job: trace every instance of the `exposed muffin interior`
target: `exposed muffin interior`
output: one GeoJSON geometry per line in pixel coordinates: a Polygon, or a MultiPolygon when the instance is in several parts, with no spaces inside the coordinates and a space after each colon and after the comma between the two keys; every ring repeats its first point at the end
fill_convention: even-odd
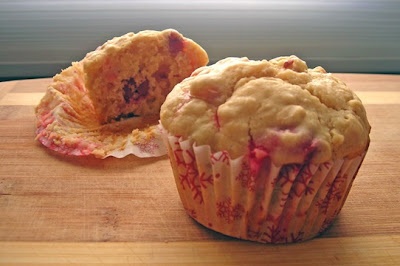
{"type": "Polygon", "coordinates": [[[159,116],[160,107],[166,96],[174,86],[192,73],[195,69],[208,63],[207,53],[195,42],[183,36],[175,30],[170,29],[162,31],[142,31],[138,33],[129,33],[108,41],[94,51],[89,53],[82,61],[85,75],[85,85],[93,102],[99,121],[103,124],[132,117],[141,116],[152,117],[157,120],[159,116]]]}

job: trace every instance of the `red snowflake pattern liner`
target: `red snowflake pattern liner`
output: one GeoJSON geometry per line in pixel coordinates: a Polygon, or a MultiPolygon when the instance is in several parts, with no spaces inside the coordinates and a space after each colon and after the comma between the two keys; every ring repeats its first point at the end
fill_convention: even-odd
{"type": "Polygon", "coordinates": [[[84,156],[92,155],[99,158],[105,158],[111,156],[121,158],[131,154],[141,157],[154,157],[161,156],[166,154],[166,150],[162,140],[160,127],[157,120],[152,124],[146,124],[143,118],[137,117],[105,125],[100,125],[96,117],[93,105],[89,98],[88,93],[84,85],[81,62],[76,62],[71,66],[55,76],[52,83],[48,88],[44,96],[39,104],[36,108],[37,126],[37,140],[50,149],[65,155],[84,156]]]}
{"type": "Polygon", "coordinates": [[[197,146],[188,140],[183,140],[178,137],[169,135],[165,132],[164,138],[168,151],[178,191],[184,208],[189,216],[208,228],[232,237],[265,243],[293,243],[310,239],[320,234],[329,227],[342,208],[365,154],[351,159],[334,160],[321,164],[291,164],[280,166],[276,166],[266,157],[256,172],[251,170],[251,158],[247,156],[231,159],[228,153],[223,151],[212,153],[209,145],[197,146]]]}

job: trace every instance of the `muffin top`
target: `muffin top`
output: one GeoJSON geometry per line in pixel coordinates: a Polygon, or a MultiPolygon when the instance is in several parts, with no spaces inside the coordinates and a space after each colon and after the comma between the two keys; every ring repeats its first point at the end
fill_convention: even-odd
{"type": "Polygon", "coordinates": [[[362,153],[368,148],[370,127],[365,110],[359,98],[345,84],[319,66],[311,70],[304,61],[295,56],[289,56],[266,60],[256,61],[245,58],[227,58],[209,66],[202,67],[194,71],[192,75],[176,85],[162,106],[160,116],[162,125],[170,134],[192,140],[197,146],[210,145],[212,152],[227,151],[232,159],[248,154],[262,158],[269,156],[275,165],[310,162],[315,163],[322,163],[331,159],[350,158],[362,153]]]}

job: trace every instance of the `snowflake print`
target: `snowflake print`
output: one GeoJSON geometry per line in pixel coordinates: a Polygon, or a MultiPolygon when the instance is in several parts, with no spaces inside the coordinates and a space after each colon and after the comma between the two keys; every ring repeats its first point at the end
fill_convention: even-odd
{"type": "Polygon", "coordinates": [[[201,186],[197,179],[196,178],[192,178],[191,180],[190,178],[191,183],[190,187],[193,194],[193,198],[195,201],[197,198],[200,204],[204,203],[203,194],[202,196],[201,186]]]}
{"type": "Polygon", "coordinates": [[[307,186],[306,187],[304,191],[304,193],[307,197],[307,195],[312,195],[314,193],[315,189],[311,186],[308,186],[311,185],[314,183],[312,179],[309,183],[309,185],[307,186]]]}
{"type": "Polygon", "coordinates": [[[320,209],[323,214],[326,214],[329,206],[329,201],[327,197],[324,197],[326,198],[320,200],[316,202],[316,206],[320,209]]]}
{"type": "Polygon", "coordinates": [[[191,151],[187,150],[178,149],[174,151],[174,153],[175,159],[179,168],[179,173],[180,184],[182,185],[183,189],[190,188],[194,185],[194,180],[198,174],[198,172],[195,161],[194,156],[191,151]],[[185,161],[184,154],[187,154],[186,159],[185,161]]]}
{"type": "Polygon", "coordinates": [[[188,161],[188,164],[194,164],[195,162],[195,156],[193,152],[189,150],[185,150],[186,157],[188,161]]]}
{"type": "Polygon", "coordinates": [[[246,163],[244,161],[242,164],[242,169],[239,174],[235,179],[240,182],[242,187],[246,188],[250,191],[255,191],[256,182],[255,178],[256,177],[251,174],[250,166],[246,163]]]}
{"type": "Polygon", "coordinates": [[[185,164],[182,153],[183,153],[183,150],[179,148],[179,149],[174,150],[174,154],[175,160],[177,164],[178,168],[181,165],[185,166],[185,164]]]}
{"type": "Polygon", "coordinates": [[[175,150],[174,148],[173,154],[178,167],[182,166],[185,167],[189,164],[193,164],[195,160],[195,157],[192,151],[185,149],[185,150],[179,147],[179,143],[178,146],[175,150]]]}
{"type": "Polygon", "coordinates": [[[137,144],[137,145],[140,150],[141,151],[145,153],[153,154],[155,150],[159,149],[159,145],[156,143],[152,141],[147,143],[143,143],[137,144]]]}
{"type": "Polygon", "coordinates": [[[229,160],[229,156],[228,152],[224,151],[216,153],[215,153],[211,155],[211,163],[214,164],[217,162],[221,162],[224,163],[229,166],[230,164],[229,160]]]}
{"type": "MultiPolygon", "coordinates": [[[[293,184],[295,176],[296,176],[299,170],[299,168],[297,165],[293,164],[288,164],[290,165],[284,165],[281,169],[279,176],[280,187],[283,187],[287,184],[293,184]]],[[[275,184],[278,180],[274,180],[273,183],[274,186],[275,184]]]]}
{"type": "Polygon", "coordinates": [[[141,152],[153,154],[158,148],[159,150],[159,146],[156,141],[156,134],[153,127],[143,130],[139,130],[137,129],[132,131],[131,140],[132,144],[138,147],[141,152]]]}
{"type": "Polygon", "coordinates": [[[329,187],[328,193],[327,194],[324,199],[323,199],[318,202],[317,201],[317,206],[322,209],[322,214],[326,214],[330,205],[334,200],[339,201],[343,197],[342,193],[341,186],[346,180],[347,179],[347,175],[341,176],[340,172],[338,175],[333,182],[333,183],[328,182],[326,186],[329,187]]]}
{"type": "Polygon", "coordinates": [[[300,177],[297,182],[299,182],[306,185],[310,180],[313,176],[313,173],[311,169],[309,164],[303,168],[301,172],[300,177]]]}
{"type": "Polygon", "coordinates": [[[267,229],[268,231],[263,233],[263,237],[261,240],[265,242],[277,243],[282,241],[283,239],[280,235],[281,231],[277,226],[273,225],[272,226],[268,226],[267,229]]]}
{"type": "Polygon", "coordinates": [[[202,188],[207,188],[208,185],[213,184],[213,175],[207,175],[203,172],[204,173],[199,174],[194,153],[190,150],[178,148],[179,149],[174,150],[174,155],[176,162],[178,166],[179,178],[180,185],[181,185],[183,190],[188,189],[192,192],[193,199],[200,204],[204,203],[202,188]]]}
{"type": "Polygon", "coordinates": [[[185,191],[186,188],[191,188],[194,181],[193,180],[197,174],[198,173],[196,168],[189,164],[186,164],[184,168],[180,171],[181,173],[179,175],[180,183],[182,187],[185,191]]]}
{"type": "Polygon", "coordinates": [[[283,195],[280,199],[280,201],[279,206],[283,208],[285,205],[288,199],[292,199],[292,197],[290,193],[288,193],[282,192],[282,196],[283,195]]]}
{"type": "Polygon", "coordinates": [[[296,234],[296,235],[293,233],[290,234],[290,237],[289,241],[286,237],[286,242],[293,243],[295,243],[303,241],[304,234],[305,233],[301,231],[296,234]]]}
{"type": "MultiPolygon", "coordinates": [[[[336,177],[328,192],[329,196],[330,197],[328,198],[335,199],[338,201],[343,197],[341,188],[342,184],[346,181],[348,177],[347,175],[343,175],[343,176],[339,174],[337,178],[336,177]]],[[[329,184],[328,185],[329,187],[329,184]]]]}
{"type": "Polygon", "coordinates": [[[308,185],[312,184],[313,181],[311,180],[314,174],[313,169],[312,171],[311,167],[309,163],[308,165],[304,166],[297,176],[295,180],[294,185],[291,191],[290,198],[292,199],[296,197],[300,197],[305,193],[306,195],[312,193],[314,189],[308,185]]]}
{"type": "Polygon", "coordinates": [[[223,218],[229,224],[236,220],[237,220],[241,219],[245,211],[245,209],[242,204],[237,204],[234,206],[232,206],[231,199],[229,196],[226,200],[219,202],[217,202],[217,216],[223,218]]]}
{"type": "Polygon", "coordinates": [[[257,239],[261,237],[262,235],[263,234],[259,231],[257,231],[251,230],[249,227],[247,230],[247,237],[250,239],[257,239]]]}
{"type": "Polygon", "coordinates": [[[207,176],[205,172],[203,172],[203,173],[199,175],[200,184],[204,189],[207,188],[208,185],[212,185],[213,183],[213,175],[211,174],[207,176]]]}

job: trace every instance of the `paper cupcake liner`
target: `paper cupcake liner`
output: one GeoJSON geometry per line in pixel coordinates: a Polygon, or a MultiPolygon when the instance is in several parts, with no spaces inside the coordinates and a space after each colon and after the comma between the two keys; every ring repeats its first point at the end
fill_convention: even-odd
{"type": "Polygon", "coordinates": [[[151,118],[151,123],[146,123],[146,119],[141,117],[135,117],[126,120],[105,125],[100,125],[96,117],[93,105],[89,98],[88,93],[84,85],[81,62],[76,62],[53,78],[53,82],[48,88],[45,95],[39,104],[36,109],[37,125],[37,140],[50,149],[65,155],[84,156],[92,155],[99,158],[105,158],[109,156],[120,158],[124,157],[130,154],[140,157],[155,157],[165,155],[166,151],[161,135],[161,131],[157,119],[151,118]]]}
{"type": "Polygon", "coordinates": [[[290,164],[276,167],[267,157],[255,173],[251,167],[251,160],[247,155],[232,160],[228,153],[223,151],[212,153],[209,145],[197,146],[191,142],[166,134],[164,138],[168,151],[178,191],[183,205],[187,213],[199,223],[213,230],[233,237],[266,243],[290,243],[302,241],[312,238],[323,232],[333,221],[340,211],[346,199],[352,183],[366,153],[351,159],[332,160],[322,164],[290,164]]]}

